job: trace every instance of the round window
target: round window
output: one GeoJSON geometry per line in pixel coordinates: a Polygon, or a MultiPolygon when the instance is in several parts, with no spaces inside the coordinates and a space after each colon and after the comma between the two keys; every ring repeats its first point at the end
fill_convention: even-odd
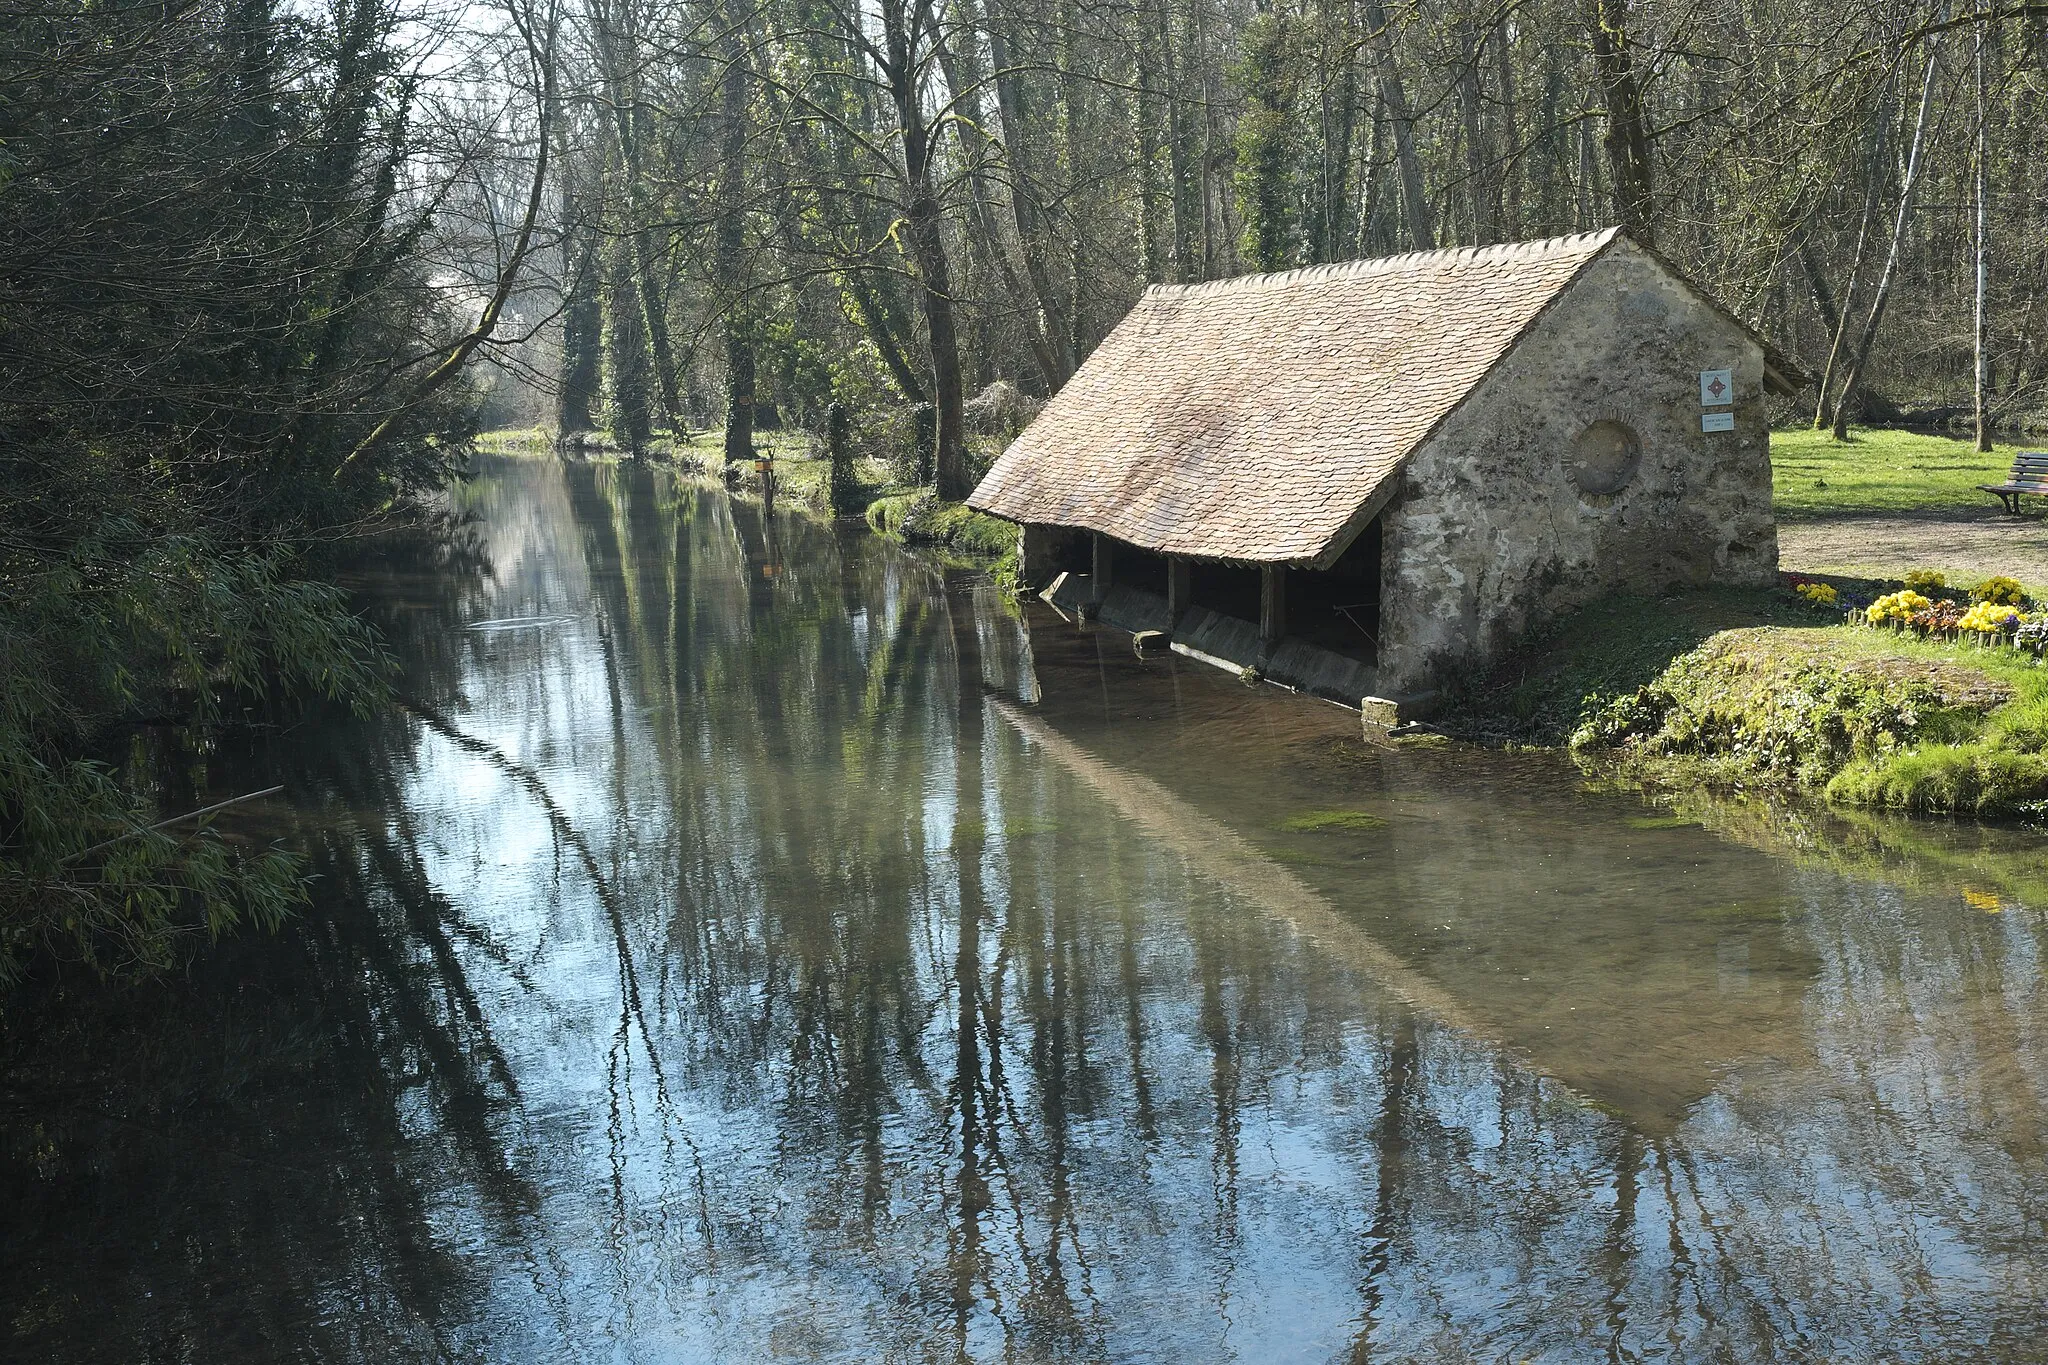
{"type": "Polygon", "coordinates": [[[1588,426],[1573,443],[1574,479],[1580,491],[1589,497],[1608,497],[1620,492],[1633,481],[1641,461],[1641,445],[1636,433],[1624,423],[1602,419],[1588,426]]]}

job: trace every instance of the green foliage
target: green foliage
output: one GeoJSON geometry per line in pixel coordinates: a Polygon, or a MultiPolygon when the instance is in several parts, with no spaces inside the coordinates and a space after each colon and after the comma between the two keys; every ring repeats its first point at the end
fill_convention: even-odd
{"type": "Polygon", "coordinates": [[[935,546],[986,564],[992,576],[1004,587],[1014,589],[1019,569],[1020,537],[1016,524],[976,511],[962,504],[942,502],[927,490],[886,496],[870,503],[865,516],[871,528],[913,544],[935,546]]]}
{"type": "Polygon", "coordinates": [[[203,725],[228,695],[257,699],[290,690],[365,703],[382,691],[373,642],[333,588],[292,580],[281,556],[220,551],[201,536],[157,531],[129,517],[105,516],[71,542],[44,554],[11,552],[0,575],[0,984],[12,983],[31,954],[47,949],[102,966],[164,966],[177,935],[195,926],[216,934],[244,920],[273,925],[301,896],[296,860],[276,850],[250,852],[228,845],[200,825],[154,826],[163,818],[131,778],[94,752],[120,736],[119,719],[147,710],[203,725]]]}
{"type": "Polygon", "coordinates": [[[886,495],[877,499],[868,506],[865,516],[870,527],[879,533],[892,536],[902,536],[914,512],[932,498],[927,491],[912,492],[886,495]]]}
{"type": "Polygon", "coordinates": [[[818,424],[834,397],[843,363],[825,339],[800,332],[793,318],[783,317],[764,320],[755,331],[758,374],[772,377],[772,391],[781,410],[781,420],[786,424],[810,427],[818,424]]]}
{"type": "Polygon", "coordinates": [[[1276,828],[1288,832],[1347,831],[1361,832],[1385,829],[1388,823],[1384,818],[1362,810],[1334,809],[1300,812],[1277,823],[1276,828]]]}
{"type": "Polygon", "coordinates": [[[230,705],[279,709],[295,698],[373,699],[379,692],[378,650],[335,589],[318,584],[340,539],[409,520],[464,467],[477,404],[463,385],[419,386],[463,327],[445,305],[446,260],[428,260],[429,206],[445,202],[416,140],[434,136],[383,7],[296,8],[256,1],[171,15],[139,6],[67,6],[12,17],[0,73],[10,211],[0,215],[0,829],[0,983],[45,951],[113,967],[165,965],[181,934],[277,919],[298,897],[297,865],[283,854],[233,844],[183,816],[215,796],[155,760],[174,741],[205,752],[230,705]],[[373,429],[386,438],[356,459],[373,429]]]}

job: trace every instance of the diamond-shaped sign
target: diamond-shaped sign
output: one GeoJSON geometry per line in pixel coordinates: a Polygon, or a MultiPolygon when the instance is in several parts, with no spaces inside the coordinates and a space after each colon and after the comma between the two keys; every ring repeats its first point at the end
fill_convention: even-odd
{"type": "Polygon", "coordinates": [[[1700,399],[1703,406],[1712,407],[1729,405],[1734,402],[1733,369],[1719,369],[1700,372],[1700,399]]]}

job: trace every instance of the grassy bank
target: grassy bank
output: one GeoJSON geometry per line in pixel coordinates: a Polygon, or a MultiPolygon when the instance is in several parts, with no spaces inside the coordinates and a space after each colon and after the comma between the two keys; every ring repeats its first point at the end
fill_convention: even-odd
{"type": "Polygon", "coordinates": [[[2022,652],[1840,624],[1840,613],[1816,608],[1785,591],[1705,588],[1661,598],[1616,597],[1594,604],[1532,640],[1483,683],[1456,697],[1445,727],[1470,739],[1569,746],[1588,768],[1631,783],[1675,789],[1806,791],[1845,807],[1996,816],[2048,813],[2048,667],[2022,652]]]}
{"type": "Polygon", "coordinates": [[[925,489],[887,495],[871,503],[866,514],[870,526],[880,533],[901,539],[908,544],[937,548],[988,569],[997,582],[1009,586],[1014,585],[1019,566],[1019,533],[1016,524],[968,508],[965,504],[944,502],[925,489]]]}
{"type": "Polygon", "coordinates": [[[2030,655],[1836,625],[1805,629],[1757,628],[1724,632],[1676,660],[1649,684],[1594,707],[1571,740],[1575,752],[1652,783],[1733,788],[1776,785],[1816,791],[1845,806],[1998,816],[2042,813],[2048,806],[2048,675],[2030,655]]]}
{"type": "Polygon", "coordinates": [[[1976,452],[1971,441],[1898,431],[1858,430],[1849,442],[1835,442],[1827,432],[1791,428],[1774,432],[1771,439],[1775,509],[1780,519],[1792,522],[1842,516],[1978,513],[1997,506],[1994,499],[1976,486],[2003,482],[2018,448],[2000,443],[1990,454],[1976,452]]]}
{"type": "MultiPolygon", "coordinates": [[[[815,444],[804,430],[757,430],[754,441],[757,453],[773,459],[779,505],[829,512],[831,503],[831,470],[829,461],[813,454],[815,444]]],[[[644,452],[648,460],[716,478],[725,468],[722,431],[710,429],[680,439],[665,431],[655,434],[644,452]]],[[[501,429],[480,434],[475,440],[476,448],[486,453],[523,457],[552,456],[559,452],[554,431],[544,428],[501,429]]],[[[583,459],[622,459],[625,453],[600,433],[589,433],[581,449],[583,459]]],[[[855,478],[867,489],[885,486],[889,471],[877,460],[863,459],[855,461],[855,478]]],[[[760,492],[759,476],[750,462],[738,469],[736,488],[755,495],[760,492]]]]}
{"type": "Polygon", "coordinates": [[[1713,586],[1660,597],[1614,595],[1578,611],[1533,636],[1488,676],[1452,692],[1446,727],[1465,737],[1498,743],[1562,746],[1600,704],[1650,684],[1675,660],[1724,630],[1770,625],[1807,627],[1838,619],[1838,613],[1821,611],[1781,590],[1713,586]]]}

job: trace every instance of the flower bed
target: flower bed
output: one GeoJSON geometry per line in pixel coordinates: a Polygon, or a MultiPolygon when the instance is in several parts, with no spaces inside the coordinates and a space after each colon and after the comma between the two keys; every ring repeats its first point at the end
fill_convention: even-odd
{"type": "Polygon", "coordinates": [[[1947,595],[1948,585],[1942,574],[1921,569],[1907,575],[1904,586],[1862,605],[1850,595],[1837,592],[1833,603],[1824,603],[1821,596],[1809,590],[1817,585],[1797,578],[1786,584],[1794,594],[1817,605],[1840,605],[1849,624],[1915,634],[1928,639],[1968,643],[1987,648],[2015,649],[2038,658],[2048,655],[2048,614],[2028,600],[2018,581],[2004,575],[1989,578],[1967,593],[1967,604],[1947,595]]]}

